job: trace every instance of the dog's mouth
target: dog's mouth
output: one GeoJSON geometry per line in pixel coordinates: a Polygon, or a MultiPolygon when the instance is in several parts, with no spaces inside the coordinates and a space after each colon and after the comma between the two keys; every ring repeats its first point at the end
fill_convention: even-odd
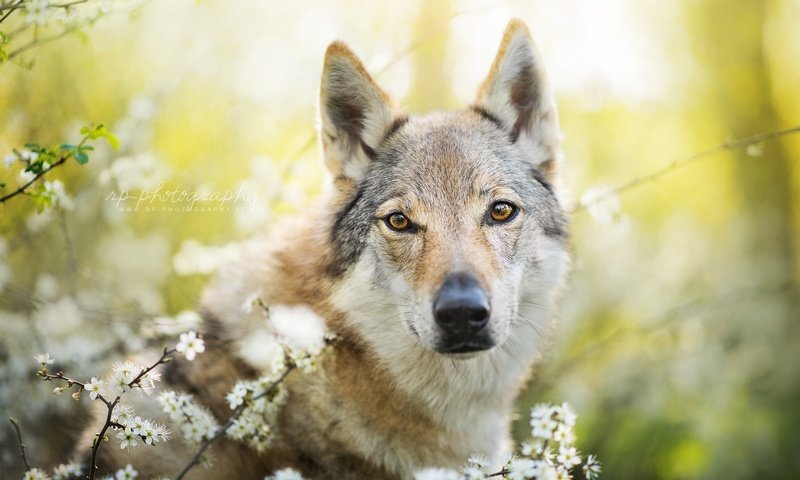
{"type": "Polygon", "coordinates": [[[488,336],[482,335],[478,337],[466,339],[445,339],[438,344],[436,351],[440,353],[457,357],[470,357],[479,352],[485,351],[495,347],[495,342],[488,336]]]}

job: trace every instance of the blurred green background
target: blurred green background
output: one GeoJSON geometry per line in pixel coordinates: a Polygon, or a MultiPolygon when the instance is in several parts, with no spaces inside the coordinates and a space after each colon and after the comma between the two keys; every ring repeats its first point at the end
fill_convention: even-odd
{"type": "MultiPolygon", "coordinates": [[[[377,77],[412,113],[465,107],[490,65],[509,17],[525,19],[538,43],[558,99],[565,154],[564,181],[577,205],[583,193],[619,186],[728,140],[800,125],[800,0],[630,0],[412,1],[370,5],[354,1],[271,2],[162,0],[149,2],[119,1],[91,27],[26,51],[0,65],[0,155],[31,141],[49,144],[76,139],[80,124],[106,121],[122,140],[119,152],[100,145],[87,166],[70,164],[51,173],[63,181],[71,200],[38,215],[31,199],[18,196],[0,209],[0,411],[23,419],[31,459],[38,464],[59,460],[76,429],[80,404],[54,396],[34,378],[33,353],[48,351],[76,376],[94,375],[107,360],[141,348],[179,312],[192,307],[209,275],[227,253],[224,245],[269,228],[278,217],[301,213],[321,189],[324,175],[314,134],[317,87],[325,45],[339,37],[350,43],[377,77]],[[115,194],[153,190],[163,183],[163,189],[210,193],[239,192],[239,198],[220,207],[219,201],[197,202],[191,212],[169,200],[115,202],[115,194]]],[[[603,204],[603,212],[580,210],[573,215],[574,268],[553,341],[520,401],[516,437],[527,437],[527,408],[539,401],[569,401],[578,411],[578,445],[603,461],[605,478],[703,479],[800,478],[800,165],[800,134],[712,154],[631,189],[603,204]]],[[[20,467],[10,427],[0,429],[0,472],[20,467]]],[[[26,24],[22,13],[0,24],[6,35],[26,24]]],[[[36,32],[43,38],[64,29],[53,18],[36,32]]],[[[18,166],[0,171],[0,182],[17,185],[18,166]]]]}

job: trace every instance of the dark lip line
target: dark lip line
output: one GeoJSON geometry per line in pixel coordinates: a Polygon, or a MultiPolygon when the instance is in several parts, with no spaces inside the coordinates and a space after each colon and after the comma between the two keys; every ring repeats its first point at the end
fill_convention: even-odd
{"type": "Polygon", "coordinates": [[[440,353],[445,354],[455,354],[474,353],[489,350],[495,346],[494,342],[488,345],[486,344],[479,344],[472,342],[461,342],[461,343],[451,346],[446,350],[436,350],[440,353]],[[467,350],[458,350],[465,347],[476,347],[478,348],[467,350]]]}

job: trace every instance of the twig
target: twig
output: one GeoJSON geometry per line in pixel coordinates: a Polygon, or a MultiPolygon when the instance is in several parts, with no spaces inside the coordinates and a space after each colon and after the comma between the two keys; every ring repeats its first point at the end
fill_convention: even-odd
{"type": "MultiPolygon", "coordinates": [[[[112,400],[105,398],[102,394],[98,394],[97,398],[105,404],[107,408],[106,419],[99,433],[96,434],[92,446],[92,453],[89,468],[88,479],[93,480],[97,469],[96,462],[100,445],[108,429],[112,427],[119,428],[120,424],[112,421],[113,410],[122,398],[122,394],[118,395],[112,400]]],[[[133,388],[137,386],[141,387],[140,382],[148,373],[159,366],[168,362],[167,357],[176,352],[176,348],[169,348],[165,347],[160,358],[148,367],[142,369],[142,371],[127,384],[129,388],[133,388]]],[[[48,374],[45,368],[37,373],[46,381],[60,380],[67,383],[67,389],[77,384],[81,390],[85,390],[85,384],[81,382],[65,376],[60,371],[55,374],[48,374]]]]}
{"type": "Polygon", "coordinates": [[[708,312],[715,313],[723,308],[734,307],[738,304],[763,297],[760,296],[789,292],[793,287],[792,279],[778,284],[734,289],[717,296],[707,296],[695,298],[682,303],[658,314],[653,318],[646,321],[644,325],[628,327],[613,331],[608,335],[594,341],[589,345],[570,355],[564,360],[555,365],[553,369],[548,371],[545,379],[537,381],[537,388],[545,388],[552,383],[554,378],[562,378],[574,368],[597,353],[614,346],[616,342],[630,335],[642,335],[670,327],[674,324],[692,315],[708,312]]]}
{"type": "Polygon", "coordinates": [[[24,445],[20,428],[16,419],[12,417],[9,417],[9,420],[12,424],[16,432],[17,437],[20,449],[20,455],[24,463],[26,471],[30,471],[31,467],[27,459],[25,451],[25,445],[24,445]]]}
{"type": "Polygon", "coordinates": [[[50,171],[55,168],[65,163],[67,159],[67,156],[62,156],[59,160],[52,164],[51,166],[37,174],[34,178],[20,187],[16,190],[0,198],[0,204],[1,204],[14,197],[18,195],[26,193],[27,188],[28,188],[43,176],[50,171]]]}
{"type": "Polygon", "coordinates": [[[23,2],[25,0],[19,0],[16,4],[5,6],[0,6],[0,12],[4,9],[8,9],[8,10],[0,19],[0,23],[2,23],[11,13],[19,8],[21,8],[20,6],[23,2]]]}
{"type": "Polygon", "coordinates": [[[85,3],[89,0],[75,0],[75,1],[63,3],[61,4],[50,4],[49,7],[54,8],[61,8],[68,9],[73,6],[80,4],[85,3]]]}
{"type": "Polygon", "coordinates": [[[277,380],[275,380],[270,387],[260,394],[252,398],[250,402],[246,402],[239,406],[225,424],[218,429],[215,434],[204,442],[191,460],[175,478],[175,480],[181,480],[188,472],[192,468],[199,463],[201,456],[210,445],[221,437],[233,424],[244,411],[251,403],[272,393],[277,387],[296,366],[294,364],[290,364],[277,380]]]}
{"type": "Polygon", "coordinates": [[[60,39],[86,26],[92,24],[96,21],[96,17],[81,24],[77,24],[64,29],[63,31],[57,34],[41,38],[35,38],[26,44],[11,52],[7,55],[7,60],[10,60],[24,52],[36,46],[40,46],[47,43],[60,39]]]}
{"type": "MultiPolygon", "coordinates": [[[[112,426],[112,422],[111,418],[115,407],[121,398],[121,395],[117,396],[114,401],[110,403],[100,395],[97,396],[107,405],[107,414],[105,423],[101,430],[95,439],[92,448],[92,452],[89,475],[89,480],[93,480],[97,469],[96,464],[97,452],[108,428],[112,426]]],[[[158,366],[165,363],[166,357],[177,351],[173,348],[169,349],[165,347],[161,357],[152,365],[142,370],[132,381],[127,384],[132,388],[139,383],[144,376],[158,366]]]]}
{"type": "Polygon", "coordinates": [[[499,471],[491,474],[486,475],[486,478],[490,478],[495,477],[507,475],[509,472],[510,474],[509,470],[505,469],[503,469],[499,471]]]}
{"type": "Polygon", "coordinates": [[[578,212],[584,210],[589,206],[600,201],[610,195],[618,195],[632,189],[645,183],[655,181],[667,174],[673,171],[691,164],[698,160],[723,151],[739,148],[779,138],[793,134],[800,133],[800,125],[789,128],[765,133],[728,141],[700,152],[691,155],[681,160],[675,160],[668,165],[647,175],[635,178],[612,189],[590,202],[576,206],[572,211],[572,213],[578,212]]]}

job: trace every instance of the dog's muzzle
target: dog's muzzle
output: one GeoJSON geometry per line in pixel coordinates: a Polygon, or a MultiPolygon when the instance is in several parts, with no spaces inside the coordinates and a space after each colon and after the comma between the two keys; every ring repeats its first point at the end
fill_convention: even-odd
{"type": "Polygon", "coordinates": [[[490,335],[487,327],[490,316],[490,307],[488,297],[474,276],[466,272],[458,272],[449,274],[436,295],[433,305],[434,318],[441,331],[441,335],[436,349],[441,353],[465,353],[486,350],[494,346],[494,341],[490,335]]]}

